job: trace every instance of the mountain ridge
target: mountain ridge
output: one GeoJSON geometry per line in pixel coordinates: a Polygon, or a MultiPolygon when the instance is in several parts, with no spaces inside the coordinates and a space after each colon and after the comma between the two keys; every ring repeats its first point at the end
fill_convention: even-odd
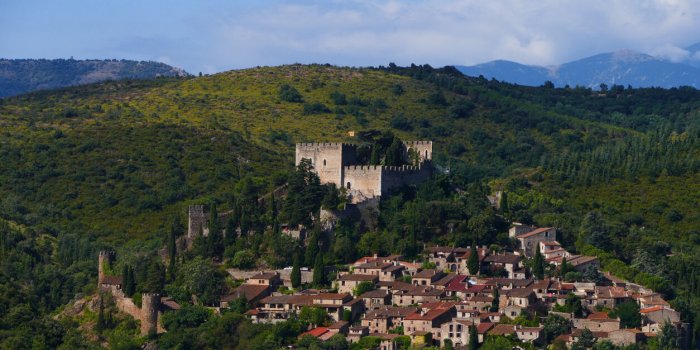
{"type": "Polygon", "coordinates": [[[580,86],[597,89],[601,84],[640,87],[657,87],[668,88],[684,86],[700,87],[700,68],[693,58],[700,53],[700,43],[687,47],[688,58],[680,62],[675,62],[659,57],[626,49],[594,55],[556,65],[547,66],[527,65],[512,61],[502,60],[495,60],[471,66],[455,66],[459,71],[466,75],[473,76],[482,76],[520,85],[539,86],[548,81],[559,87],[570,86],[580,86]]]}
{"type": "Polygon", "coordinates": [[[94,59],[83,60],[67,59],[0,59],[0,98],[17,95],[28,92],[101,82],[106,80],[135,79],[148,79],[160,77],[180,77],[189,75],[185,70],[159,62],[108,59],[104,60],[94,59]]]}

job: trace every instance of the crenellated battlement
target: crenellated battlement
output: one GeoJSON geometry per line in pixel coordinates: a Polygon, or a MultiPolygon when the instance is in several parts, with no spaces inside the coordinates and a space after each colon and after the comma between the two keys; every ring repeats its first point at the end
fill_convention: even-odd
{"type": "Polygon", "coordinates": [[[423,141],[419,140],[417,141],[404,141],[402,142],[406,145],[432,145],[432,141],[423,141]]]}
{"type": "Polygon", "coordinates": [[[321,143],[297,143],[296,146],[298,148],[337,148],[342,147],[355,148],[358,146],[355,144],[350,143],[334,142],[323,142],[321,143]]]}

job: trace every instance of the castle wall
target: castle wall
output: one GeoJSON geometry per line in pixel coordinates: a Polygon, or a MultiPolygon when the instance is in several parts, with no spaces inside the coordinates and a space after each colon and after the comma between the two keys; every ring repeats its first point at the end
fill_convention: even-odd
{"type": "Polygon", "coordinates": [[[343,187],[347,188],[349,193],[352,197],[352,203],[356,203],[382,195],[382,166],[374,165],[363,166],[357,165],[344,167],[344,172],[343,187]]]}
{"type": "Polygon", "coordinates": [[[338,186],[342,183],[343,173],[343,165],[354,163],[355,159],[356,149],[354,145],[341,143],[300,143],[296,145],[295,165],[299,164],[303,158],[310,159],[315,170],[322,184],[333,183],[338,186]]]}
{"type": "Polygon", "coordinates": [[[386,166],[382,168],[381,184],[382,194],[390,193],[393,190],[406,185],[415,185],[426,181],[430,178],[431,168],[425,165],[423,166],[404,166],[400,167],[386,166]]]}
{"type": "Polygon", "coordinates": [[[403,141],[404,145],[406,148],[407,154],[412,149],[418,153],[420,157],[421,162],[426,161],[432,160],[432,141],[403,141]]]}
{"type": "Polygon", "coordinates": [[[156,294],[148,293],[144,293],[142,296],[141,321],[141,334],[147,334],[151,332],[158,332],[158,320],[160,304],[160,295],[156,294]]]}
{"type": "MultiPolygon", "coordinates": [[[[208,236],[209,232],[208,223],[209,223],[210,213],[204,211],[204,205],[193,205],[189,207],[188,214],[188,230],[187,235],[190,242],[201,233],[204,236],[208,236]]],[[[220,228],[224,229],[229,216],[233,214],[233,210],[225,212],[218,213],[220,228]]],[[[224,235],[226,234],[224,230],[224,235]]]]}

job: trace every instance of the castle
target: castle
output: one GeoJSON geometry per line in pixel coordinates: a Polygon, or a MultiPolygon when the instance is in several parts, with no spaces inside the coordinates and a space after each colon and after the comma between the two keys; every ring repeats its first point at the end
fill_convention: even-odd
{"type": "Polygon", "coordinates": [[[111,265],[114,260],[115,256],[114,252],[108,251],[100,251],[98,258],[98,290],[111,293],[119,310],[130,315],[141,323],[141,334],[145,335],[152,332],[161,333],[166,331],[158,321],[163,312],[171,310],[178,309],[179,305],[173,301],[167,298],[162,298],[159,294],[151,293],[143,293],[140,308],[135,304],[132,298],[126,296],[122,289],[123,285],[123,281],[122,276],[115,276],[106,274],[105,268],[111,265]]]}
{"type": "Polygon", "coordinates": [[[404,141],[404,160],[408,163],[413,163],[417,165],[395,166],[367,165],[357,165],[357,145],[345,143],[296,143],[295,165],[299,165],[303,159],[309,159],[322,184],[333,183],[339,188],[344,187],[350,196],[351,202],[355,204],[378,198],[394,189],[404,185],[416,184],[427,180],[431,175],[432,141],[404,141]],[[410,159],[413,155],[414,159],[410,159]]]}

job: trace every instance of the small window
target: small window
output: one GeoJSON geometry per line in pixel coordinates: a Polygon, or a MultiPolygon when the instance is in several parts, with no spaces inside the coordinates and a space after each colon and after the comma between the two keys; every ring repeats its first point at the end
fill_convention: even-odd
{"type": "Polygon", "coordinates": [[[351,183],[349,182],[347,182],[346,187],[347,189],[351,189],[351,183]]]}
{"type": "Polygon", "coordinates": [[[326,165],[326,161],[324,158],[323,163],[324,168],[326,165]]]}

